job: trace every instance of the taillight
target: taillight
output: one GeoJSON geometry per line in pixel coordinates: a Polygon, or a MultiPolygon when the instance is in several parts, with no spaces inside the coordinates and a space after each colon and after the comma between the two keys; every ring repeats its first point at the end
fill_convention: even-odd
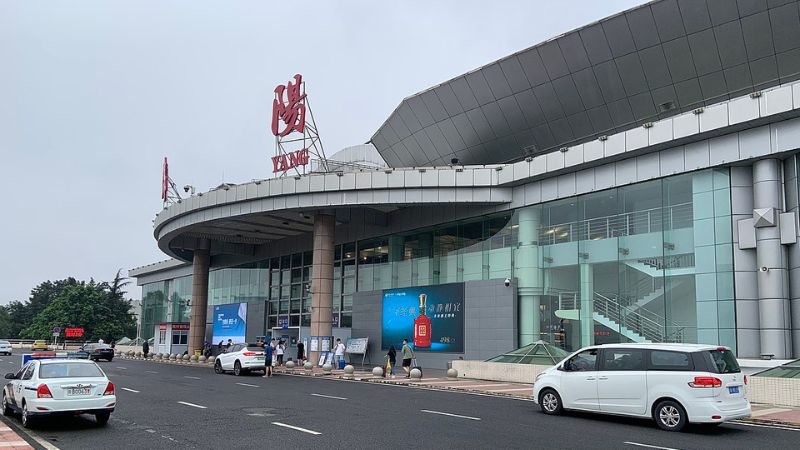
{"type": "Polygon", "coordinates": [[[706,388],[721,387],[722,381],[715,377],[709,377],[699,376],[695,377],[693,382],[687,384],[691,387],[698,388],[706,388]]]}
{"type": "Polygon", "coordinates": [[[37,398],[52,398],[52,396],[51,392],[46,384],[42,384],[37,387],[37,398]]]}
{"type": "Polygon", "coordinates": [[[748,379],[746,374],[744,377],[744,384],[747,385],[748,383],[748,379]]]}
{"type": "Polygon", "coordinates": [[[115,395],[115,388],[113,383],[109,381],[108,385],[107,385],[103,394],[104,395],[115,395]]]}
{"type": "Polygon", "coordinates": [[[101,351],[101,349],[95,349],[94,352],[96,353],[100,353],[101,351]]]}
{"type": "Polygon", "coordinates": [[[263,352],[253,352],[249,351],[247,352],[243,352],[243,355],[246,356],[262,356],[263,354],[263,352]]]}

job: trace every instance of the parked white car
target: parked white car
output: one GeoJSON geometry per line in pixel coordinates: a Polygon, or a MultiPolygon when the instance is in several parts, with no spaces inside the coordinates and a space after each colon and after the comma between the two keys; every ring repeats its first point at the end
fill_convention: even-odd
{"type": "Polygon", "coordinates": [[[99,425],[106,425],[116,405],[115,386],[95,362],[84,360],[51,359],[49,360],[33,360],[24,365],[17,373],[7,373],[4,378],[10,380],[5,386],[2,393],[2,409],[4,415],[9,416],[16,412],[20,414],[23,427],[29,428],[34,420],[46,416],[89,414],[94,415],[99,425]]]}
{"type": "Polygon", "coordinates": [[[223,353],[217,356],[214,367],[215,373],[220,374],[232,370],[235,375],[239,376],[252,370],[265,370],[265,358],[263,348],[253,344],[234,344],[227,353],[223,353]]]}
{"type": "Polygon", "coordinates": [[[0,341],[0,354],[7,355],[11,355],[13,351],[11,343],[8,341],[0,341]]]}
{"type": "Polygon", "coordinates": [[[751,416],[751,407],[747,397],[747,378],[741,371],[733,352],[725,347],[690,344],[609,344],[583,348],[537,376],[533,390],[533,399],[545,414],[558,414],[565,410],[578,410],[610,414],[652,418],[661,429],[678,432],[688,423],[703,423],[716,424],[751,416]]]}

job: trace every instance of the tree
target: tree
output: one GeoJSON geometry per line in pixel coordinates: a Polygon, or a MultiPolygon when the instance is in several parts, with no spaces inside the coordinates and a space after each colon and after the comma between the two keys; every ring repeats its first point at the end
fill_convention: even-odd
{"type": "Polygon", "coordinates": [[[11,338],[18,338],[22,336],[21,332],[33,322],[34,317],[42,311],[59,296],[66,287],[81,284],[75,279],[70,277],[66,279],[54,281],[49,280],[42,283],[32,289],[29,299],[25,303],[18,301],[12,301],[7,306],[7,310],[10,320],[10,326],[8,330],[8,334],[2,335],[11,338]]]}
{"type": "Polygon", "coordinates": [[[34,339],[47,339],[50,335],[53,327],[79,327],[84,328],[84,338],[88,340],[104,339],[109,342],[113,339],[118,339],[126,334],[130,335],[130,330],[135,330],[135,320],[129,311],[130,303],[122,297],[118,290],[115,295],[111,295],[106,284],[96,284],[91,282],[66,287],[61,294],[34,318],[30,326],[22,331],[22,335],[34,339]]]}
{"type": "Polygon", "coordinates": [[[11,318],[9,314],[7,306],[0,306],[0,337],[6,337],[11,336],[11,329],[12,327],[11,318]]]}

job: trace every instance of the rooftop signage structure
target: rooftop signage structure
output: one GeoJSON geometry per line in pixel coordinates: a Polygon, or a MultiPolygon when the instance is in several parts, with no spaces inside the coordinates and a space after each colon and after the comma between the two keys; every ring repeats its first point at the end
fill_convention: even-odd
{"type": "Polygon", "coordinates": [[[275,95],[271,123],[271,130],[276,140],[275,156],[271,157],[274,173],[284,176],[288,171],[292,170],[298,175],[305,174],[313,156],[323,172],[327,172],[327,162],[305,89],[305,85],[300,74],[296,74],[286,85],[278,85],[274,90],[275,95]],[[307,115],[310,120],[306,121],[307,115]]]}

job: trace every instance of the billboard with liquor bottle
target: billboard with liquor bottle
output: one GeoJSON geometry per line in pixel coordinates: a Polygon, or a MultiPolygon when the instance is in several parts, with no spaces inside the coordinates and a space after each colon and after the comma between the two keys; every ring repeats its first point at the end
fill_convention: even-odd
{"type": "Polygon", "coordinates": [[[382,349],[387,350],[392,345],[400,352],[403,339],[408,339],[415,351],[462,353],[464,349],[464,283],[452,283],[447,284],[384,290],[382,302],[382,349]]]}

